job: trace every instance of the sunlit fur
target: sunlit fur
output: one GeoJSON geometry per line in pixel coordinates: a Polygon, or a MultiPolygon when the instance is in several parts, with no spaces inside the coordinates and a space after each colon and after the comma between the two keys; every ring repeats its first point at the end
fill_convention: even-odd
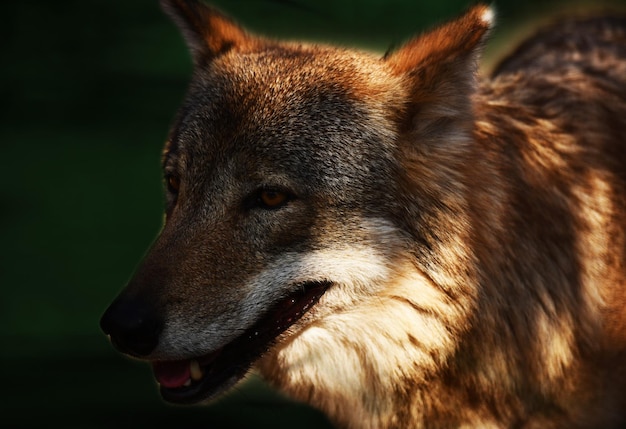
{"type": "Polygon", "coordinates": [[[196,69],[187,96],[174,124],[164,156],[164,172],[180,177],[179,189],[169,195],[165,227],[125,293],[127,297],[150,296],[166,323],[157,347],[146,359],[190,359],[218,350],[260,319],[271,306],[310,281],[332,284],[316,305],[279,337],[256,364],[263,377],[282,391],[325,412],[341,428],[592,428],[626,427],[626,21],[615,18],[566,20],[537,35],[500,63],[492,77],[477,78],[477,63],[494,17],[491,9],[477,5],[461,17],[412,40],[381,58],[362,52],[308,44],[282,43],[250,35],[219,13],[196,1],[162,0],[188,43],[196,69]],[[291,191],[296,197],[274,211],[249,207],[250,195],[267,185],[291,191]]]}

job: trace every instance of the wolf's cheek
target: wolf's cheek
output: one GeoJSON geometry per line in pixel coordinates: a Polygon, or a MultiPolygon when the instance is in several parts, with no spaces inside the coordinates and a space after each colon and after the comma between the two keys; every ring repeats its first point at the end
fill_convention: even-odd
{"type": "Polygon", "coordinates": [[[313,310],[314,322],[293,325],[290,335],[285,334],[280,342],[259,361],[258,368],[265,377],[278,387],[297,399],[305,400],[322,409],[331,410],[330,414],[340,420],[346,409],[360,418],[370,418],[372,410],[367,408],[368,404],[376,404],[376,412],[382,418],[391,418],[394,394],[379,396],[378,391],[396,392],[409,391],[416,379],[424,383],[456,352],[455,333],[449,326],[463,324],[469,314],[449,300],[446,294],[408,264],[395,272],[378,293],[361,297],[358,305],[333,306],[333,311],[327,311],[327,302],[334,302],[341,291],[330,289],[313,310]],[[412,379],[403,378],[403,368],[412,368],[412,379]],[[413,293],[413,298],[407,299],[407,292],[413,293]],[[335,409],[335,404],[345,404],[339,409],[335,409]],[[401,384],[404,379],[406,386],[401,384]]]}
{"type": "MultiPolygon", "coordinates": [[[[299,249],[280,253],[274,257],[265,255],[255,262],[261,264],[261,269],[247,280],[231,284],[221,281],[221,286],[204,290],[197,289],[197,293],[181,296],[169,303],[165,325],[156,355],[162,358],[177,358],[209,353],[235,339],[244,331],[272,312],[273,308],[294,295],[296,299],[310,287],[320,284],[330,284],[329,288],[324,292],[332,295],[332,299],[327,300],[321,295],[322,306],[317,303],[310,309],[308,303],[301,303],[307,309],[292,320],[284,319],[289,326],[299,319],[295,326],[306,325],[315,317],[335,308],[348,306],[382,288],[395,262],[395,255],[387,254],[379,247],[388,240],[401,241],[401,234],[385,219],[365,219],[352,220],[357,238],[336,243],[330,238],[318,237],[319,243],[325,243],[325,248],[306,250],[299,249]],[[270,257],[270,262],[263,264],[270,257]]],[[[223,267],[217,272],[229,279],[227,267],[223,267]]],[[[250,261],[241,260],[241,265],[248,265],[250,261]]]]}

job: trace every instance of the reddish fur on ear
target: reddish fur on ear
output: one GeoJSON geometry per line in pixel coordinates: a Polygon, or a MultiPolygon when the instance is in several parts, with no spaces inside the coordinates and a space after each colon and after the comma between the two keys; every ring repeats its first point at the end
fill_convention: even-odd
{"type": "Polygon", "coordinates": [[[492,24],[493,18],[493,11],[487,5],[477,5],[459,18],[411,40],[405,44],[398,50],[386,56],[385,59],[397,73],[410,73],[420,68],[422,69],[443,64],[464,56],[471,55],[476,48],[480,46],[492,24]]]}
{"type": "Polygon", "coordinates": [[[161,0],[161,5],[163,9],[173,20],[181,31],[196,64],[204,61],[208,61],[232,49],[242,50],[256,45],[256,39],[249,35],[240,27],[221,13],[214,9],[196,0],[161,0]]]}
{"type": "Polygon", "coordinates": [[[383,59],[389,66],[392,72],[404,78],[408,89],[408,101],[406,114],[400,123],[405,131],[419,132],[423,137],[428,134],[433,135],[435,128],[439,137],[448,127],[442,127],[444,121],[455,128],[447,130],[455,134],[472,116],[470,97],[476,85],[477,60],[484,41],[493,21],[493,12],[487,5],[477,5],[459,18],[411,40],[405,44],[398,50],[385,55],[383,59]]]}

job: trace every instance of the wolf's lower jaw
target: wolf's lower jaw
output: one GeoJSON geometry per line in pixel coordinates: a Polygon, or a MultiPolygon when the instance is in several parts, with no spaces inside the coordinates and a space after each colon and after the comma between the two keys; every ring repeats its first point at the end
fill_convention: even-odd
{"type": "Polygon", "coordinates": [[[175,403],[195,403],[219,394],[233,385],[244,376],[254,362],[267,351],[277,336],[295,323],[310,309],[316,304],[332,283],[319,281],[303,284],[301,288],[278,303],[258,321],[240,336],[228,344],[210,354],[185,360],[169,361],[156,361],[152,363],[155,377],[159,383],[162,397],[167,401],[175,403]]]}

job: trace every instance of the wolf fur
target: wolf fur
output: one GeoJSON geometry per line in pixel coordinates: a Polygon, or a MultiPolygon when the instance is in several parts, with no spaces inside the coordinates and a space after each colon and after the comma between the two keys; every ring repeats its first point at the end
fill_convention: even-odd
{"type": "Polygon", "coordinates": [[[477,62],[494,17],[488,6],[475,6],[462,16],[418,37],[380,58],[367,53],[319,45],[278,42],[251,35],[218,12],[196,1],[162,0],[163,5],[181,29],[196,64],[189,91],[172,128],[164,154],[164,175],[168,184],[165,226],[131,282],[104,315],[101,324],[119,350],[153,362],[165,398],[183,403],[217,395],[238,381],[253,363],[269,382],[294,398],[323,410],[341,428],[422,428],[478,427],[571,428],[624,427],[626,418],[626,20],[614,18],[566,20],[534,36],[499,64],[491,78],[477,78],[477,62]],[[250,349],[258,336],[267,338],[250,349]]]}

